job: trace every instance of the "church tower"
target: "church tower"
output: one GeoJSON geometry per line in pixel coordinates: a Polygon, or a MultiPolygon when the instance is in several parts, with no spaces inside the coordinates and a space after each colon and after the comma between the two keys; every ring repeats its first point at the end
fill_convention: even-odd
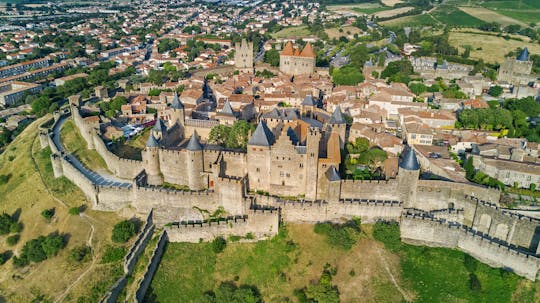
{"type": "Polygon", "coordinates": [[[246,39],[242,39],[241,43],[235,43],[235,66],[237,69],[244,70],[248,72],[252,72],[253,66],[253,43],[251,42],[247,43],[246,39]]]}
{"type": "Polygon", "coordinates": [[[401,201],[402,201],[405,208],[420,208],[416,203],[416,193],[417,187],[420,171],[420,166],[418,161],[414,150],[410,146],[406,145],[401,157],[399,165],[399,170],[397,178],[398,184],[398,193],[401,201]]]}

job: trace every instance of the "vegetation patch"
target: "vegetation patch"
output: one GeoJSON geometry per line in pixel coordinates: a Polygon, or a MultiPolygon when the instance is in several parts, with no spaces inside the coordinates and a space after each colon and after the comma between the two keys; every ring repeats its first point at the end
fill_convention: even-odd
{"type": "Polygon", "coordinates": [[[399,225],[395,223],[388,223],[380,222],[375,224],[373,234],[374,238],[384,243],[386,248],[400,256],[401,264],[401,275],[406,282],[410,283],[417,296],[415,302],[505,302],[525,302],[511,295],[516,291],[518,282],[523,279],[509,272],[483,264],[466,254],[457,250],[408,245],[400,242],[399,233],[399,225]]]}
{"type": "Polygon", "coordinates": [[[360,236],[361,229],[360,228],[360,222],[361,224],[359,217],[342,224],[338,224],[326,222],[327,223],[319,223],[315,224],[314,231],[318,234],[322,234],[326,236],[328,242],[331,246],[347,250],[352,248],[353,246],[358,240],[360,236]]]}
{"type": "Polygon", "coordinates": [[[87,147],[87,143],[83,137],[81,136],[79,131],[75,124],[72,120],[69,120],[64,123],[60,132],[61,139],[64,146],[68,152],[72,153],[75,157],[81,161],[81,163],[90,169],[100,171],[107,171],[108,169],[106,164],[102,157],[94,150],[89,150],[87,147]]]}

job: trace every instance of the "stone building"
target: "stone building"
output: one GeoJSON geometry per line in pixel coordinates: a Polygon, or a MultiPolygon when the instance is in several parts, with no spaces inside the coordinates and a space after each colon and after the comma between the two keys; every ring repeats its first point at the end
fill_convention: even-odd
{"type": "Polygon", "coordinates": [[[290,75],[312,74],[315,70],[315,66],[316,56],[313,49],[312,45],[308,42],[302,50],[293,46],[292,42],[288,41],[283,50],[280,54],[280,71],[285,74],[290,75]]]}
{"type": "Polygon", "coordinates": [[[253,68],[253,43],[251,42],[247,43],[246,39],[242,39],[241,43],[236,43],[235,46],[235,67],[241,70],[246,69],[244,70],[248,71],[253,68]]]}
{"type": "Polygon", "coordinates": [[[506,58],[503,64],[502,63],[499,70],[498,81],[501,82],[506,82],[513,85],[527,85],[532,80],[531,74],[533,63],[529,58],[529,53],[526,46],[516,58],[506,58]]]}

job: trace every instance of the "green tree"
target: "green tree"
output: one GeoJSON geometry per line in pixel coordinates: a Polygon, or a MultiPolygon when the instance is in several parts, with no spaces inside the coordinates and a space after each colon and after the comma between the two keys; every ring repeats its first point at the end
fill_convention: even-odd
{"type": "Polygon", "coordinates": [[[271,49],[271,50],[266,51],[264,57],[264,62],[270,64],[270,65],[275,67],[279,66],[280,61],[279,52],[276,50],[275,49],[271,49]]]}
{"type": "Polygon", "coordinates": [[[503,88],[500,86],[497,85],[490,87],[488,91],[488,94],[494,97],[496,97],[500,96],[503,92],[503,88]]]}
{"type": "Polygon", "coordinates": [[[351,49],[349,53],[349,58],[351,62],[351,65],[355,66],[357,69],[361,69],[366,61],[368,61],[369,57],[368,51],[366,46],[364,45],[366,44],[359,44],[351,49]]]}
{"type": "Polygon", "coordinates": [[[423,83],[415,82],[409,84],[409,88],[414,94],[419,95],[425,92],[426,92],[427,88],[426,87],[423,83]]]}
{"type": "Polygon", "coordinates": [[[51,105],[51,100],[46,96],[41,96],[37,98],[31,103],[32,112],[37,115],[41,116],[47,113],[51,105]]]}
{"type": "Polygon", "coordinates": [[[43,239],[41,244],[43,252],[44,252],[47,258],[50,258],[54,256],[58,253],[58,251],[64,247],[64,241],[62,236],[60,235],[49,235],[43,239]]]}
{"type": "Polygon", "coordinates": [[[125,243],[126,242],[132,237],[136,234],[136,228],[135,223],[129,220],[125,220],[118,223],[114,226],[112,234],[112,238],[113,242],[121,243],[125,243]]]}
{"type": "Polygon", "coordinates": [[[364,77],[360,70],[355,66],[351,65],[347,65],[340,68],[333,70],[332,75],[332,79],[335,85],[355,85],[363,81],[364,77]]]}

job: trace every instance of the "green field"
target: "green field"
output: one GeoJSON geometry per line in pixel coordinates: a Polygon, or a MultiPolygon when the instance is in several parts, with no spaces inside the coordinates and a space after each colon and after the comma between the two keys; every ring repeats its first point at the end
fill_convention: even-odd
{"type": "Polygon", "coordinates": [[[405,302],[404,296],[416,302],[540,302],[540,282],[532,283],[514,274],[487,266],[456,250],[407,245],[399,242],[399,227],[392,225],[362,225],[363,235],[357,244],[349,251],[329,247],[325,239],[314,233],[312,225],[299,225],[291,224],[274,239],[251,244],[230,243],[222,254],[213,254],[210,244],[169,243],[151,286],[151,298],[156,302],[200,302],[205,292],[212,290],[223,281],[234,281],[238,284],[255,286],[260,292],[265,302],[298,302],[293,293],[295,289],[303,288],[311,280],[316,279],[325,263],[337,268],[337,274],[331,282],[338,287],[341,302],[358,302],[359,297],[364,302],[405,302]],[[471,290],[470,274],[476,275],[478,281],[471,290]],[[383,241],[385,248],[375,238],[383,241]],[[390,282],[393,277],[397,284],[390,282]],[[398,284],[403,295],[397,288],[398,284]]]}
{"type": "Polygon", "coordinates": [[[471,27],[475,27],[484,24],[485,22],[466,13],[462,11],[455,7],[445,6],[441,6],[432,13],[433,17],[442,23],[450,26],[471,27]]]}
{"type": "Polygon", "coordinates": [[[419,15],[407,16],[389,20],[381,22],[381,24],[391,26],[397,26],[395,27],[404,26],[434,26],[439,24],[439,22],[429,14],[421,14],[419,15]]]}
{"type": "Polygon", "coordinates": [[[288,27],[283,29],[279,31],[274,34],[273,35],[274,38],[294,38],[292,39],[302,38],[310,35],[311,34],[307,26],[295,26],[293,27],[288,27]]]}
{"type": "Polygon", "coordinates": [[[531,23],[540,23],[540,1],[534,0],[521,0],[517,1],[490,1],[478,2],[477,4],[489,9],[493,10],[495,12],[528,24],[531,23]]]}
{"type": "Polygon", "coordinates": [[[536,9],[535,11],[519,10],[521,11],[513,10],[497,10],[496,12],[511,18],[527,23],[540,23],[540,9],[536,9]]]}
{"type": "Polygon", "coordinates": [[[361,8],[355,7],[357,8],[353,8],[353,10],[358,12],[370,15],[379,12],[393,9],[392,7],[380,6],[378,7],[361,8]]]}
{"type": "Polygon", "coordinates": [[[484,7],[494,9],[540,9],[540,2],[533,0],[508,1],[483,1],[481,5],[484,7]]]}

